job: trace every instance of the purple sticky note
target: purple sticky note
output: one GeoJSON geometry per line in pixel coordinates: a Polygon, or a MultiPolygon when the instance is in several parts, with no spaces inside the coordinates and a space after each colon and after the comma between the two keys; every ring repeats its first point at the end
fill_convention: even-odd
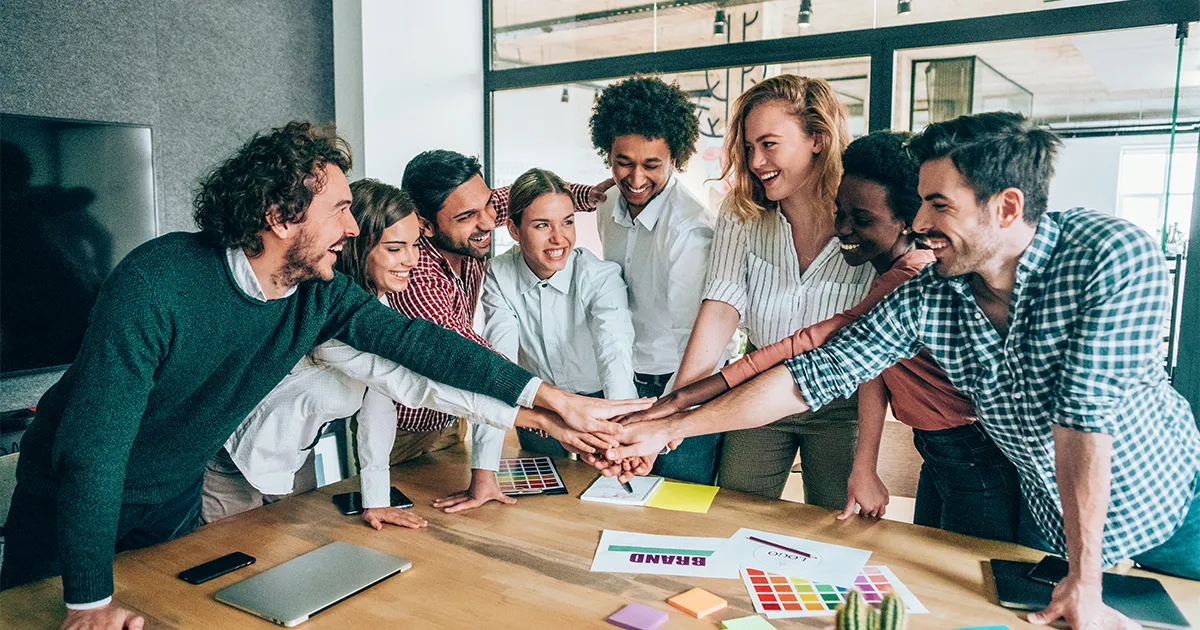
{"type": "Polygon", "coordinates": [[[668,613],[637,603],[631,603],[607,619],[609,623],[627,630],[653,630],[668,621],[668,613]]]}

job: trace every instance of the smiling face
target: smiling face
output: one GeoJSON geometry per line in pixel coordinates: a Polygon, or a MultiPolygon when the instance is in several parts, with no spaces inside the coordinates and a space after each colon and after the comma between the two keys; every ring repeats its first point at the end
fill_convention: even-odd
{"type": "Polygon", "coordinates": [[[317,278],[332,280],[334,272],[334,264],[346,240],[358,236],[358,226],[351,212],[351,191],[346,177],[337,165],[327,164],[322,167],[324,186],[313,198],[305,213],[304,221],[296,225],[296,230],[285,252],[283,265],[278,274],[280,286],[293,286],[301,282],[317,278]]]}
{"type": "Polygon", "coordinates": [[[666,141],[661,138],[650,139],[640,135],[634,134],[616,137],[610,152],[613,178],[633,215],[641,210],[666,187],[673,172],[673,165],[670,149],[666,141]]]}
{"type": "Polygon", "coordinates": [[[881,184],[853,175],[846,175],[841,181],[836,200],[836,233],[841,243],[841,252],[848,265],[858,266],[877,258],[884,268],[890,267],[895,258],[907,250],[908,239],[902,234],[906,227],[904,222],[896,217],[888,201],[888,189],[881,184]]]}
{"type": "Polygon", "coordinates": [[[365,274],[371,281],[378,295],[388,292],[403,292],[407,287],[411,270],[416,266],[418,259],[418,250],[416,243],[420,233],[420,226],[418,216],[415,212],[394,223],[385,229],[379,242],[366,257],[365,274]]]}
{"type": "Polygon", "coordinates": [[[459,186],[447,197],[437,215],[437,225],[427,231],[430,239],[436,247],[446,252],[482,260],[489,254],[496,217],[491,201],[491,192],[480,175],[475,175],[459,186]]]}
{"type": "Polygon", "coordinates": [[[780,101],[768,101],[754,106],[745,119],[743,136],[745,140],[746,164],[750,171],[762,183],[768,201],[779,201],[792,196],[809,184],[816,155],[823,149],[822,137],[809,135],[804,129],[802,123],[790,112],[787,104],[780,101]]]}
{"type": "Polygon", "coordinates": [[[518,224],[510,220],[509,227],[511,236],[520,244],[522,257],[537,277],[544,280],[565,268],[576,240],[573,200],[565,193],[549,193],[539,197],[521,213],[518,224]]]}
{"type": "Polygon", "coordinates": [[[913,230],[920,235],[921,242],[934,252],[937,259],[934,270],[940,275],[946,277],[958,276],[977,271],[998,255],[1001,240],[995,212],[990,211],[989,204],[979,204],[976,194],[948,157],[926,161],[921,167],[918,190],[923,202],[921,208],[913,222],[913,230]]]}

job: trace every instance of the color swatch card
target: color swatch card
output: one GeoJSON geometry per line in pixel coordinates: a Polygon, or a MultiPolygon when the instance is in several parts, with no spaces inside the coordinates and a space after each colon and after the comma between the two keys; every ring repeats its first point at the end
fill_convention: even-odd
{"type": "Polygon", "coordinates": [[[735,578],[739,575],[736,565],[717,565],[713,560],[716,551],[729,540],[722,538],[713,538],[657,535],[609,530],[604,530],[591,567],[591,572],[615,572],[700,577],[735,578]]]}
{"type": "Polygon", "coordinates": [[[497,473],[497,478],[501,491],[506,495],[557,494],[567,494],[567,489],[550,457],[532,457],[528,458],[501,459],[497,473]]]}
{"type": "Polygon", "coordinates": [[[629,482],[633,489],[633,493],[626,492],[616,477],[607,477],[601,476],[580,496],[581,500],[588,501],[627,505],[644,506],[664,481],[662,477],[634,477],[629,482]]]}
{"type": "MultiPolygon", "coordinates": [[[[771,618],[808,617],[832,616],[850,589],[743,567],[741,575],[757,611],[771,618]]],[[[866,566],[855,579],[853,588],[860,590],[868,603],[879,605],[884,595],[893,592],[900,596],[910,613],[927,613],[928,611],[902,582],[885,566],[866,566]]]]}
{"type": "Polygon", "coordinates": [[[668,481],[664,481],[650,499],[644,504],[648,507],[698,513],[707,513],[720,487],[668,481]]]}
{"type": "Polygon", "coordinates": [[[870,551],[829,544],[777,534],[742,528],[722,547],[714,560],[725,566],[747,567],[837,586],[850,587],[870,557],[870,551]]]}

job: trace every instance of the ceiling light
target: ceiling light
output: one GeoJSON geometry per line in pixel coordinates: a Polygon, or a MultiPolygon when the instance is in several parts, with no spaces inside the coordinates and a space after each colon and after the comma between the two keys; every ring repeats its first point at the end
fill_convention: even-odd
{"type": "Polygon", "coordinates": [[[713,35],[723,35],[726,31],[726,16],[723,9],[718,8],[716,11],[713,24],[713,35]]]}
{"type": "Polygon", "coordinates": [[[565,86],[562,91],[561,102],[565,103],[569,103],[569,94],[568,90],[565,86]]]}
{"type": "Polygon", "coordinates": [[[912,0],[898,0],[897,11],[897,15],[903,15],[911,13],[912,7],[912,0]]]}
{"type": "Polygon", "coordinates": [[[798,25],[802,28],[807,28],[811,25],[812,7],[811,0],[801,0],[798,16],[798,25]]]}

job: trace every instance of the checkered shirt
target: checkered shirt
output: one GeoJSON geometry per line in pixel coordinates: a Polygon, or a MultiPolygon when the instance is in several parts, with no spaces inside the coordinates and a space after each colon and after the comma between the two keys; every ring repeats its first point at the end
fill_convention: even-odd
{"type": "MultiPolygon", "coordinates": [[[[411,274],[407,290],[401,293],[387,293],[387,302],[391,307],[412,318],[422,318],[439,324],[479,344],[490,347],[487,343],[473,328],[474,316],[487,263],[470,257],[462,257],[461,275],[454,271],[447,260],[432,242],[422,236],[418,242],[419,259],[411,274]]],[[[397,404],[398,430],[413,432],[441,431],[454,421],[454,416],[428,409],[413,409],[397,404]]],[[[493,189],[491,199],[496,226],[502,226],[509,218],[510,187],[493,189]]],[[[578,210],[595,210],[589,199],[592,187],[578,184],[567,185],[578,210]]]]}
{"type": "Polygon", "coordinates": [[[852,393],[859,384],[875,378],[885,368],[927,347],[957,389],[972,398],[986,432],[1019,470],[1022,490],[1037,524],[1056,551],[1066,553],[1061,500],[1056,481],[1052,426],[1113,435],[1111,494],[1102,543],[1102,558],[1108,565],[1153,548],[1167,540],[1179,526],[1200,483],[1200,435],[1187,402],[1170,385],[1163,367],[1163,330],[1169,307],[1169,285],[1165,259],[1150,236],[1129,222],[1092,211],[1078,209],[1044,215],[1033,240],[1019,261],[1010,310],[1010,331],[1001,338],[974,300],[968,277],[940,278],[930,267],[897,290],[863,318],[818,349],[786,362],[805,400],[815,408],[852,393]]]}

